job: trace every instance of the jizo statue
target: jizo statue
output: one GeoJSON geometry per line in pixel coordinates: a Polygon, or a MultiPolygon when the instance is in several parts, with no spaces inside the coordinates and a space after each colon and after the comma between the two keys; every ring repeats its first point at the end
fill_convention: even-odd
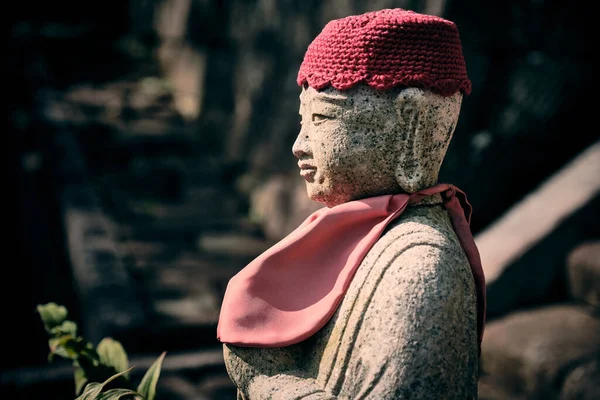
{"type": "Polygon", "coordinates": [[[477,397],[478,360],[485,319],[485,283],[479,256],[469,226],[471,209],[463,192],[451,185],[438,183],[438,174],[459,117],[462,97],[471,91],[457,27],[449,20],[399,9],[388,9],[330,21],[309,46],[299,71],[301,129],[293,148],[309,197],[325,205],[310,216],[295,231],[255,259],[230,280],[221,309],[217,338],[223,343],[227,371],[238,389],[238,399],[437,399],[473,399],[477,397]]]}

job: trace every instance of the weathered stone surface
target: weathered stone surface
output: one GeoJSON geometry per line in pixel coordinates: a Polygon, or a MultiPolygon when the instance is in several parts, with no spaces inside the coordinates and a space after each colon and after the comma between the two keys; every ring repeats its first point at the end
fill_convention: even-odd
{"type": "Polygon", "coordinates": [[[462,97],[460,93],[447,98],[417,88],[393,89],[382,91],[362,85],[341,92],[331,88],[318,91],[310,87],[302,88],[300,109],[302,127],[292,149],[307,185],[309,197],[330,207],[356,199],[404,191],[411,193],[436,184],[441,165],[458,119],[462,97]]]}
{"type": "Polygon", "coordinates": [[[596,307],[600,307],[600,241],[593,241],[581,245],[574,250],[569,255],[567,265],[568,270],[569,286],[571,296],[576,299],[596,307]]]}
{"type": "Polygon", "coordinates": [[[600,320],[585,309],[574,305],[557,305],[536,310],[513,313],[506,317],[489,323],[486,328],[482,349],[482,369],[484,374],[488,374],[507,392],[526,396],[530,399],[549,399],[556,395],[556,383],[565,368],[581,359],[600,351],[600,320]]]}

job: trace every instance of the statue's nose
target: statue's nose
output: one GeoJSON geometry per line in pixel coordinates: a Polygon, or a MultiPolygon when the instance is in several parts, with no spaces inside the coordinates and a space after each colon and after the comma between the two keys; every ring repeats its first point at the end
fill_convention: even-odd
{"type": "Polygon", "coordinates": [[[301,130],[292,147],[292,152],[296,158],[300,159],[312,156],[312,153],[310,147],[310,143],[309,136],[306,132],[305,129],[301,129],[301,130]]]}

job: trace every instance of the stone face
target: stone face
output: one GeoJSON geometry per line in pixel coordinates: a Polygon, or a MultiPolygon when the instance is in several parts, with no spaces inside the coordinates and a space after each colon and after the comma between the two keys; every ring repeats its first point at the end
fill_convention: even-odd
{"type": "Polygon", "coordinates": [[[574,305],[560,305],[547,307],[541,309],[514,313],[502,319],[491,322],[487,325],[482,346],[482,369],[484,374],[488,375],[508,391],[518,395],[525,395],[529,398],[551,399],[556,390],[554,386],[563,371],[571,365],[600,351],[600,320],[585,309],[574,305]]]}
{"type": "Polygon", "coordinates": [[[355,199],[403,191],[411,193],[437,183],[438,173],[458,118],[462,97],[460,93],[445,98],[429,91],[413,88],[380,91],[363,85],[342,92],[331,88],[319,91],[309,87],[302,89],[300,112],[302,119],[302,127],[293,148],[293,153],[299,160],[302,175],[306,181],[309,197],[330,207],[355,199]]]}
{"type": "Polygon", "coordinates": [[[474,286],[470,268],[443,207],[439,205],[413,205],[391,225],[368,254],[359,268],[341,304],[327,325],[311,338],[294,346],[271,349],[244,348],[224,345],[225,359],[229,375],[245,397],[251,399],[347,399],[360,398],[377,399],[420,398],[451,399],[476,398],[478,361],[476,307],[474,286]]]}
{"type": "Polygon", "coordinates": [[[579,300],[596,307],[600,307],[600,240],[583,244],[570,253],[567,263],[570,293],[573,298],[579,300]]]}

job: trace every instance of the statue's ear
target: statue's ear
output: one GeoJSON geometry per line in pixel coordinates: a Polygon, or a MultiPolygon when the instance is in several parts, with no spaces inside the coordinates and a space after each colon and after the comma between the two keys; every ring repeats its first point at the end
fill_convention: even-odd
{"type": "Polygon", "coordinates": [[[395,148],[397,153],[395,176],[398,183],[402,189],[409,193],[413,193],[421,189],[423,174],[422,166],[424,145],[419,142],[423,127],[422,119],[425,118],[429,108],[423,90],[415,88],[406,88],[399,93],[395,104],[398,123],[400,128],[395,148]]]}
{"type": "Polygon", "coordinates": [[[459,114],[463,95],[459,92],[449,97],[440,96],[432,92],[416,88],[408,88],[401,91],[397,97],[395,105],[399,127],[395,148],[397,153],[395,175],[397,182],[401,188],[407,192],[412,193],[436,183],[439,171],[455,128],[459,114]]]}

